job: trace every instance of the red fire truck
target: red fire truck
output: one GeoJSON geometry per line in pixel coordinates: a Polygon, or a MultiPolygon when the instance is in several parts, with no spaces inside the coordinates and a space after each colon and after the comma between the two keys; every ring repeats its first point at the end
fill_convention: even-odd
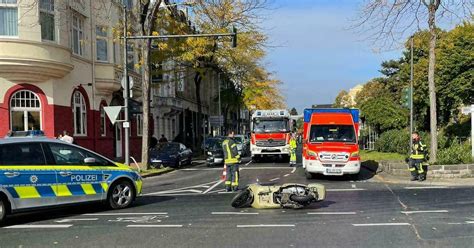
{"type": "Polygon", "coordinates": [[[359,109],[334,109],[304,109],[304,116],[303,147],[303,165],[307,178],[312,178],[313,174],[333,175],[340,176],[346,174],[358,174],[361,166],[359,152],[358,140],[359,130],[359,109]]]}
{"type": "Polygon", "coordinates": [[[287,160],[289,159],[290,151],[289,145],[291,125],[290,115],[287,110],[257,110],[252,114],[251,121],[251,142],[250,147],[252,159],[256,161],[260,160],[263,156],[268,156],[277,155],[282,156],[283,159],[287,160]]]}

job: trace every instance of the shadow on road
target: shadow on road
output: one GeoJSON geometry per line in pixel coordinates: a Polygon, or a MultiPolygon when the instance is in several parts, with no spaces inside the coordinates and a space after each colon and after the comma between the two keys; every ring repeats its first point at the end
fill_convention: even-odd
{"type": "MultiPolygon", "coordinates": [[[[36,222],[44,221],[67,218],[76,217],[80,215],[86,214],[99,213],[112,210],[104,204],[99,203],[88,203],[57,207],[41,210],[36,210],[29,212],[24,212],[18,213],[8,216],[4,223],[0,224],[0,227],[14,225],[30,224],[36,222]]],[[[130,207],[119,211],[126,212],[135,212],[137,207],[173,200],[175,199],[175,197],[167,196],[143,196],[138,198],[130,207]]]]}

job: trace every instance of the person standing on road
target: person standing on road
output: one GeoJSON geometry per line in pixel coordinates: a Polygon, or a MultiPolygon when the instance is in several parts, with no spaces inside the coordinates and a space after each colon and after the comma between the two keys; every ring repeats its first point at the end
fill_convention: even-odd
{"type": "Polygon", "coordinates": [[[296,154],[297,144],[295,134],[292,134],[290,138],[290,167],[296,165],[296,154]]]}
{"type": "Polygon", "coordinates": [[[428,169],[426,162],[427,160],[427,151],[426,146],[421,141],[420,136],[418,132],[413,132],[412,135],[413,144],[411,150],[411,154],[409,160],[409,169],[411,173],[411,181],[416,181],[414,180],[422,181],[426,180],[427,169],[428,169]]]}
{"type": "Polygon", "coordinates": [[[239,181],[239,169],[240,157],[237,146],[234,140],[233,141],[234,136],[234,132],[231,131],[226,139],[222,143],[222,148],[223,148],[226,167],[226,174],[225,185],[228,192],[232,190],[237,192],[239,181]]]}

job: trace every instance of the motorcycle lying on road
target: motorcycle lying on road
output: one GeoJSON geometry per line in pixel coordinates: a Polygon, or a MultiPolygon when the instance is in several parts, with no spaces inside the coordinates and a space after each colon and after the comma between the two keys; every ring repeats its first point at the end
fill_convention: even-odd
{"type": "Polygon", "coordinates": [[[279,186],[275,185],[271,186],[265,186],[257,184],[251,184],[236,195],[232,200],[232,207],[237,208],[254,207],[252,208],[263,209],[286,208],[297,209],[302,208],[311,204],[311,203],[324,200],[326,195],[326,190],[324,185],[320,184],[309,184],[307,185],[290,183],[279,186]]]}

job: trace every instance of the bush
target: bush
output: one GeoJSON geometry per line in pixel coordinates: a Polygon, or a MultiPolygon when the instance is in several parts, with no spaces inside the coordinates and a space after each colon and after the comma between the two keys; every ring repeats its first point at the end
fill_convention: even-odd
{"type": "Polygon", "coordinates": [[[456,141],[458,140],[454,140],[451,144],[451,145],[446,148],[442,149],[439,150],[437,158],[437,164],[461,164],[468,163],[472,162],[471,151],[471,147],[470,142],[466,142],[460,143],[456,141]]]}
{"type": "Polygon", "coordinates": [[[410,136],[408,130],[390,130],[385,132],[381,134],[375,144],[375,149],[380,152],[387,152],[403,154],[408,154],[409,148],[409,138],[410,136]]]}

